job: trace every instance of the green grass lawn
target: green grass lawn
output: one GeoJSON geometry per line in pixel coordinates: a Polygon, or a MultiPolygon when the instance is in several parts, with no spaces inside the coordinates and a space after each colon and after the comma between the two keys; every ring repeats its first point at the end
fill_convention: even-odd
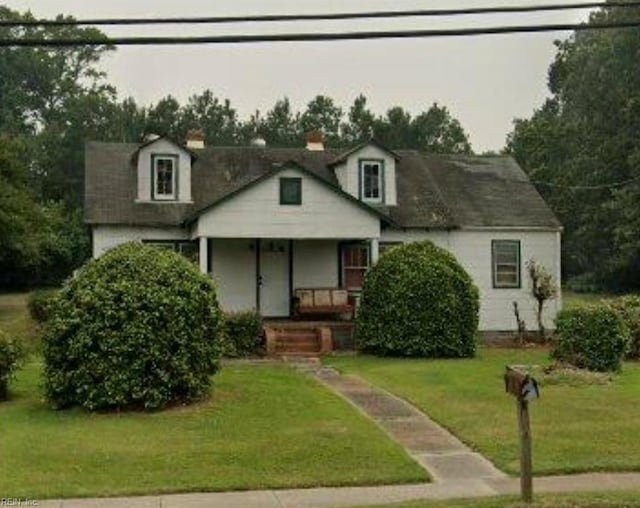
{"type": "Polygon", "coordinates": [[[0,329],[6,333],[11,337],[21,340],[28,348],[33,349],[37,341],[37,335],[34,324],[29,315],[26,305],[28,293],[0,293],[0,329]]]}
{"type": "Polygon", "coordinates": [[[285,366],[234,365],[225,367],[215,378],[211,400],[197,405],[154,413],[90,414],[80,410],[53,411],[43,403],[38,388],[40,365],[31,362],[20,374],[14,389],[14,401],[0,404],[0,491],[3,497],[43,498],[172,492],[372,484],[426,481],[425,472],[377,427],[315,381],[285,366]]]}
{"type": "Polygon", "coordinates": [[[523,504],[514,496],[466,500],[438,501],[419,501],[399,504],[381,505],[376,508],[526,508],[640,508],[640,493],[633,491],[624,491],[622,492],[606,492],[600,493],[594,492],[570,494],[548,494],[535,496],[533,504],[523,504]]]}
{"type": "MultiPolygon", "coordinates": [[[[227,365],[215,376],[210,400],[196,405],[152,413],[93,414],[80,410],[54,411],[43,402],[40,387],[40,358],[36,352],[11,386],[12,401],[0,403],[0,497],[38,498],[140,494],[172,492],[417,482],[428,480],[425,472],[375,425],[317,382],[284,365],[227,365]]],[[[38,334],[25,308],[26,294],[0,294],[0,328],[37,348],[38,334]]]]}
{"type": "Polygon", "coordinates": [[[598,303],[606,299],[615,297],[616,295],[601,293],[578,293],[566,290],[562,291],[563,308],[570,309],[594,303],[598,303]]]}
{"type": "MultiPolygon", "coordinates": [[[[519,471],[515,401],[505,394],[502,376],[506,364],[549,364],[547,352],[540,350],[509,350],[481,349],[477,359],[447,360],[381,359],[370,357],[333,357],[325,360],[343,372],[355,374],[412,402],[471,446],[487,456],[501,469],[513,475],[519,471]]],[[[640,415],[640,364],[626,363],[622,374],[609,384],[585,384],[581,386],[557,385],[542,385],[542,398],[531,405],[534,463],[534,471],[536,475],[575,472],[640,470],[640,440],[638,434],[640,415]]]]}

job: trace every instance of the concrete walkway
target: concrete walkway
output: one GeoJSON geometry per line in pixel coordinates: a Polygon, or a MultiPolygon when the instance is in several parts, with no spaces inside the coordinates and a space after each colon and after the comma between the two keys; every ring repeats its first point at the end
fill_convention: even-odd
{"type": "MultiPolygon", "coordinates": [[[[519,479],[508,477],[485,458],[472,450],[409,403],[383,390],[372,386],[357,378],[343,376],[333,369],[316,362],[293,363],[297,369],[316,378],[348,401],[377,424],[405,449],[432,477],[434,483],[422,484],[378,486],[272,490],[235,492],[184,494],[122,498],[55,500],[40,502],[38,506],[48,508],[331,508],[392,503],[423,499],[440,500],[444,499],[481,497],[519,493],[519,479]]],[[[589,474],[542,477],[534,479],[534,493],[623,490],[640,490],[640,473],[595,473],[589,474]]]]}

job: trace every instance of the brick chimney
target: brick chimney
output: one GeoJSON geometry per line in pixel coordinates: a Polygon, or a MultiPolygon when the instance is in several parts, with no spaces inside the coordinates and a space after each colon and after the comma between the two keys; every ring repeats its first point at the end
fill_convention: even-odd
{"type": "Polygon", "coordinates": [[[205,137],[204,133],[202,129],[190,129],[187,134],[186,139],[186,147],[190,149],[205,149],[205,137]]]}
{"type": "Polygon", "coordinates": [[[324,136],[322,132],[318,130],[314,130],[306,134],[306,149],[310,151],[324,151],[324,136]]]}

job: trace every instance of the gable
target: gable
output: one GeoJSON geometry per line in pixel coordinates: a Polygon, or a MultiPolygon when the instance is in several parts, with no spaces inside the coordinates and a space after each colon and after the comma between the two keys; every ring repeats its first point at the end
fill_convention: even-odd
{"type": "Polygon", "coordinates": [[[194,224],[193,235],[200,236],[234,238],[377,238],[380,234],[380,218],[374,210],[355,202],[350,198],[301,168],[287,167],[271,173],[201,213],[194,224]],[[281,190],[279,181],[283,178],[298,178],[301,183],[301,203],[297,205],[280,204],[281,190]]]}
{"type": "MultiPolygon", "coordinates": [[[[184,203],[191,203],[191,176],[192,154],[169,139],[162,137],[142,145],[134,154],[134,158],[137,174],[137,202],[155,202],[154,191],[154,158],[159,157],[168,157],[176,161],[172,164],[175,172],[174,190],[175,194],[170,201],[184,203]]],[[[174,203],[166,203],[168,207],[174,203]]]]}
{"type": "Polygon", "coordinates": [[[383,196],[380,204],[391,206],[397,205],[396,163],[399,156],[375,143],[366,143],[342,156],[339,161],[333,163],[334,171],[342,189],[351,195],[359,199],[363,199],[362,190],[362,180],[361,167],[364,162],[371,161],[379,163],[382,173],[381,185],[383,196]]]}

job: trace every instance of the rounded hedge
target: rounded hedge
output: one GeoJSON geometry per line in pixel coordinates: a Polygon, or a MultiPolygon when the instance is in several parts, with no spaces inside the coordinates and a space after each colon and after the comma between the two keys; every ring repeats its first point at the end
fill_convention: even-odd
{"type": "Polygon", "coordinates": [[[193,401],[206,395],[210,387],[210,376],[218,370],[219,364],[222,318],[212,280],[199,272],[198,267],[182,256],[171,251],[135,243],[117,246],[98,259],[89,261],[76,276],[68,281],[49,306],[49,315],[43,339],[45,393],[49,401],[59,408],[82,406],[90,410],[131,408],[136,409],[156,409],[172,404],[193,401]]]}
{"type": "Polygon", "coordinates": [[[622,365],[622,361],[629,347],[629,329],[620,315],[614,309],[607,305],[590,305],[573,309],[561,311],[556,318],[556,330],[553,340],[553,346],[552,357],[562,362],[568,363],[577,367],[595,371],[619,371],[622,365]]]}
{"type": "Polygon", "coordinates": [[[479,293],[471,278],[452,254],[428,241],[423,241],[394,247],[380,257],[378,263],[369,270],[367,274],[357,317],[357,345],[360,350],[382,355],[422,357],[467,357],[475,355],[479,305],[479,293]]]}
{"type": "Polygon", "coordinates": [[[611,307],[622,319],[628,327],[630,334],[630,338],[629,347],[626,356],[627,358],[636,360],[640,359],[640,296],[632,295],[612,299],[609,303],[611,307]]]}

